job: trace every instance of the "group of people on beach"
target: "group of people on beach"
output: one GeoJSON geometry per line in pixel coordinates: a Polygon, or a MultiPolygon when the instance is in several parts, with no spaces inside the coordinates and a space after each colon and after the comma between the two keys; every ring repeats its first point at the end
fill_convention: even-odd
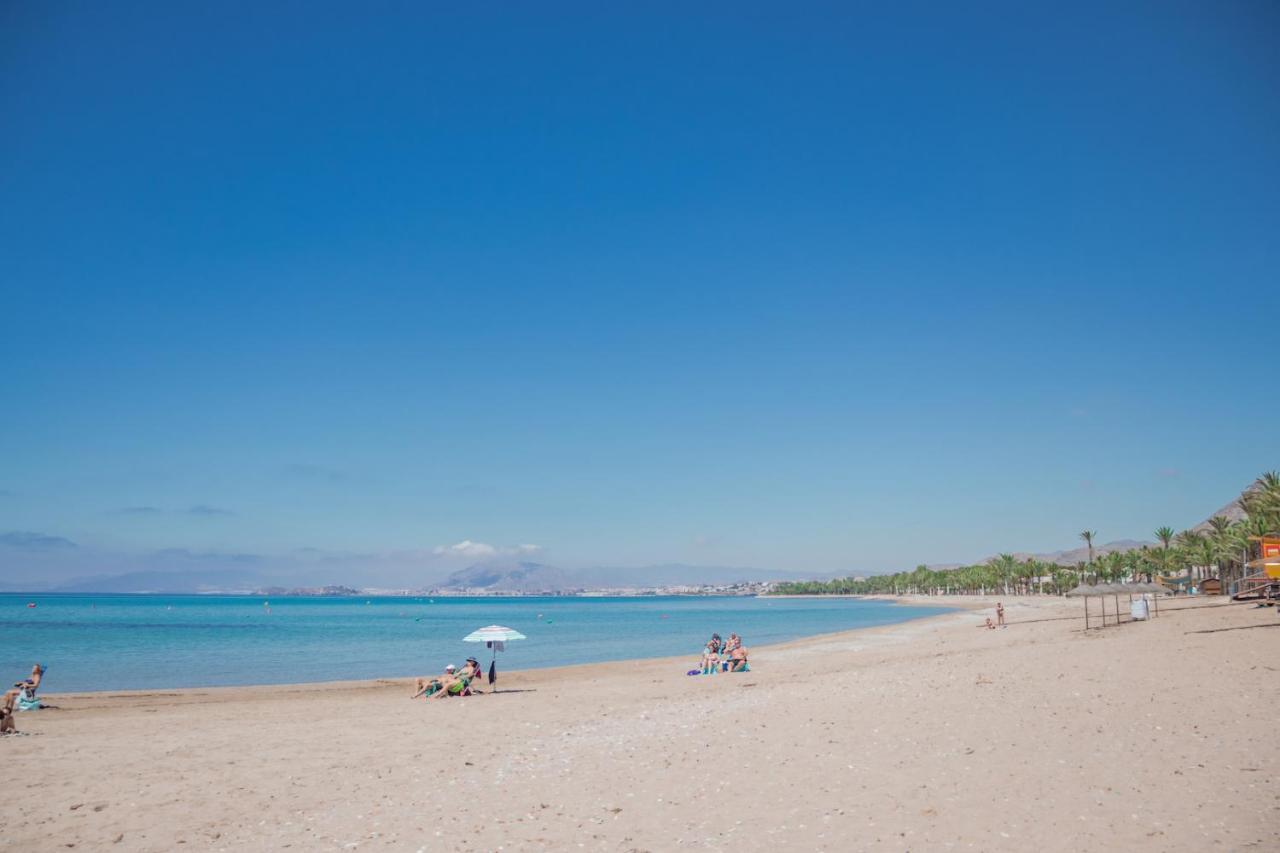
{"type": "Polygon", "coordinates": [[[45,667],[38,663],[33,666],[29,677],[14,683],[13,687],[4,693],[0,706],[0,734],[16,733],[17,729],[14,714],[15,710],[33,710],[42,707],[37,695],[37,691],[43,678],[45,667]]]}
{"type": "Polygon", "coordinates": [[[474,681],[478,684],[484,673],[475,657],[469,657],[460,671],[452,664],[447,665],[442,675],[431,677],[420,677],[415,679],[415,691],[411,697],[440,698],[450,696],[467,696],[482,693],[479,689],[471,686],[474,681]]]}
{"type": "Polygon", "coordinates": [[[718,633],[714,633],[704,648],[700,666],[701,674],[713,674],[719,671],[730,672],[748,672],[748,653],[737,633],[731,633],[727,640],[722,640],[718,633]]]}

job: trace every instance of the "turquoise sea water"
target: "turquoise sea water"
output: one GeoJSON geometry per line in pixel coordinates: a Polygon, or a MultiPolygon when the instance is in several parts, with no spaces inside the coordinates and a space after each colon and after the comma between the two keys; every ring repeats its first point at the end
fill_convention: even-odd
{"type": "Polygon", "coordinates": [[[26,675],[37,660],[49,666],[45,689],[51,692],[285,683],[409,676],[439,671],[447,663],[461,664],[470,653],[489,663],[482,644],[463,643],[462,638],[476,628],[497,623],[523,632],[529,639],[510,643],[498,661],[499,671],[624,659],[688,654],[692,666],[710,633],[739,632],[748,648],[804,636],[900,622],[941,612],[936,608],[904,607],[864,600],[718,597],[575,598],[274,598],[231,596],[0,594],[0,678],[6,684],[26,675]]]}

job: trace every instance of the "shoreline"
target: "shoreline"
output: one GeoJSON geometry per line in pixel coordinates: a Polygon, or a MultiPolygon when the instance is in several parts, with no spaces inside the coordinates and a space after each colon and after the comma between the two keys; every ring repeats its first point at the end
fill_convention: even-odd
{"type": "MultiPolygon", "coordinates": [[[[851,643],[894,634],[895,629],[907,626],[921,626],[951,617],[989,611],[993,618],[996,601],[1006,602],[1006,609],[1016,616],[1025,597],[1004,596],[905,596],[875,595],[793,596],[799,598],[852,598],[882,601],[900,606],[932,607],[944,612],[891,623],[802,636],[780,642],[747,647],[752,655],[802,650],[812,646],[816,649],[834,644],[846,647],[851,643]]],[[[48,692],[40,695],[54,704],[60,699],[127,698],[199,696],[203,702],[216,699],[225,694],[229,701],[242,701],[245,693],[285,695],[315,691],[359,691],[383,689],[411,684],[418,675],[406,675],[317,681],[275,682],[246,684],[48,692]]],[[[500,681],[513,678],[523,681],[541,674],[554,678],[584,673],[600,667],[659,665],[679,666],[696,662],[698,655],[696,651],[687,655],[623,658],[554,666],[500,669],[500,681]]],[[[1029,607],[1052,606],[1062,603],[1076,611],[1055,618],[1061,621],[1083,621],[1079,600],[1055,596],[1025,598],[1029,607]]],[[[1242,606],[1243,602],[1232,602],[1225,596],[1214,596],[1201,603],[1176,607],[1161,607],[1161,613],[1224,606],[1242,606]]],[[[1010,619],[1010,625],[1019,624],[1022,620],[1010,619]]]]}
{"type": "MultiPolygon", "coordinates": [[[[376,676],[364,679],[161,688],[115,689],[84,691],[41,692],[41,697],[56,705],[59,700],[165,698],[199,697],[201,701],[221,700],[242,701],[245,693],[285,695],[318,691],[363,691],[406,687],[418,676],[376,676]]],[[[870,637],[905,626],[931,622],[965,612],[944,604],[934,605],[946,612],[925,616],[919,616],[892,623],[803,636],[781,642],[747,647],[751,656],[773,652],[787,652],[825,643],[853,641],[861,637],[870,637]]],[[[499,670],[499,685],[513,677],[523,681],[542,675],[552,678],[573,677],[601,667],[635,667],[652,665],[691,666],[699,658],[698,651],[685,655],[613,659],[583,663],[499,670]]]]}

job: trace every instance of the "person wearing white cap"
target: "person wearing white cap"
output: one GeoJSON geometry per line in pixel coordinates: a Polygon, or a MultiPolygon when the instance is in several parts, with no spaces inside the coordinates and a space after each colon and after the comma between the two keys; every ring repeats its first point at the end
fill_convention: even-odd
{"type": "Polygon", "coordinates": [[[453,681],[456,667],[452,664],[446,666],[444,674],[438,677],[430,678],[419,677],[415,679],[415,691],[410,698],[416,698],[425,694],[429,696],[438,691],[443,690],[445,686],[453,681]]]}

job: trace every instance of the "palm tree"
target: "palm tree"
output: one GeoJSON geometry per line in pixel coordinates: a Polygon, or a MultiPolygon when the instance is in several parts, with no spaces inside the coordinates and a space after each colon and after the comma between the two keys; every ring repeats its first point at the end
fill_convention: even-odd
{"type": "Polygon", "coordinates": [[[1091,531],[1086,529],[1078,535],[1086,543],[1088,550],[1088,561],[1089,569],[1092,573],[1094,558],[1094,547],[1093,542],[1096,535],[1096,531],[1091,531]]]}
{"type": "Polygon", "coordinates": [[[1088,560],[1091,565],[1094,560],[1094,547],[1093,543],[1096,536],[1096,531],[1085,530],[1078,535],[1086,544],[1088,548],[1088,552],[1089,556],[1088,560]]]}
{"type": "Polygon", "coordinates": [[[1154,534],[1161,543],[1162,549],[1156,559],[1160,567],[1162,574],[1168,573],[1169,569],[1170,545],[1175,536],[1175,532],[1171,527],[1165,526],[1161,526],[1154,531],[1154,534]]]}
{"type": "Polygon", "coordinates": [[[1200,533],[1194,530],[1185,530],[1177,535],[1176,539],[1178,543],[1183,561],[1187,570],[1189,579],[1194,579],[1197,556],[1203,537],[1200,533]]]}

